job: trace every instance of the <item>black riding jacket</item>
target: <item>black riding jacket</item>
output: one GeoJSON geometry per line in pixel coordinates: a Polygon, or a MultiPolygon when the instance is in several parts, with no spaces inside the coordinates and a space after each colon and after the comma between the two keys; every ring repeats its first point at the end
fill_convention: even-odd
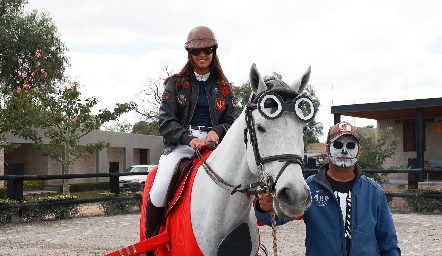
{"type": "MultiPolygon", "coordinates": [[[[162,98],[162,102],[159,111],[159,131],[162,136],[165,147],[163,154],[167,154],[178,144],[187,145],[194,138],[187,129],[196,107],[199,87],[198,82],[192,73],[191,82],[179,87],[179,78],[173,77],[167,83],[162,98]]],[[[212,126],[211,130],[216,132],[221,140],[235,119],[236,113],[236,107],[233,101],[234,97],[229,84],[219,84],[217,73],[212,72],[206,82],[206,93],[209,103],[209,109],[212,126]]]]}

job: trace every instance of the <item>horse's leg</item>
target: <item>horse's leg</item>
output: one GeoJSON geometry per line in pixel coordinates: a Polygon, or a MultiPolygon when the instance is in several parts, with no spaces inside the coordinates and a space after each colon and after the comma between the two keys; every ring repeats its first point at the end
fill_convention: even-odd
{"type": "Polygon", "coordinates": [[[251,237],[248,224],[246,223],[242,223],[234,228],[222,241],[218,247],[217,256],[226,255],[233,256],[236,255],[249,255],[252,250],[252,244],[251,237]]]}

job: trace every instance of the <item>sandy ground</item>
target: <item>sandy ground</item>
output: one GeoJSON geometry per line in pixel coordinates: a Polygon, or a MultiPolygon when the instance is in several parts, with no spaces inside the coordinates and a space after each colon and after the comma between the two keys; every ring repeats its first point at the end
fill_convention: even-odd
{"type": "MultiPolygon", "coordinates": [[[[103,255],[138,241],[139,233],[139,214],[127,214],[129,215],[84,217],[67,220],[53,221],[43,221],[32,223],[17,223],[0,226],[0,255],[103,255]]],[[[395,213],[393,215],[399,239],[399,245],[402,250],[402,255],[416,255],[427,256],[442,255],[442,215],[401,214],[395,213]]],[[[305,228],[302,221],[293,221],[277,228],[277,237],[278,255],[305,255],[304,242],[305,228]]],[[[269,255],[273,255],[271,227],[260,227],[261,242],[267,249],[269,255]]],[[[95,205],[84,205],[80,210],[81,215],[93,215],[101,213],[95,205]]]]}

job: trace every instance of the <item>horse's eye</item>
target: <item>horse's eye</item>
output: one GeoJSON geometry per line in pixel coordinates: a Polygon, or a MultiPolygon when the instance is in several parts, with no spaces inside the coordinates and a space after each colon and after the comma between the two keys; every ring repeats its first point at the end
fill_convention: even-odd
{"type": "Polygon", "coordinates": [[[305,134],[305,130],[306,131],[308,127],[306,126],[303,127],[303,131],[305,134]]]}
{"type": "Polygon", "coordinates": [[[258,131],[262,133],[266,132],[266,131],[262,126],[258,125],[256,127],[258,131]]]}

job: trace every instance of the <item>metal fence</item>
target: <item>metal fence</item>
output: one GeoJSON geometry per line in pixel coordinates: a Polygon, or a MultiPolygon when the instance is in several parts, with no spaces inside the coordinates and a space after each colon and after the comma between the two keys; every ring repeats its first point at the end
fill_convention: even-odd
{"type": "MultiPolygon", "coordinates": [[[[44,175],[21,175],[13,174],[0,176],[0,180],[7,180],[8,199],[22,201],[23,197],[23,180],[50,180],[59,179],[63,180],[68,179],[87,178],[96,177],[94,178],[109,177],[109,189],[111,193],[119,194],[119,177],[134,175],[133,173],[128,173],[112,172],[110,173],[76,174],[44,175]]],[[[24,203],[4,205],[0,205],[0,210],[10,208],[15,208],[32,207],[52,205],[60,205],[81,204],[117,200],[115,201],[134,199],[141,199],[141,196],[133,196],[107,197],[59,201],[35,203],[24,203]]],[[[419,183],[424,175],[428,173],[442,173],[442,169],[435,169],[414,168],[410,169],[372,169],[364,170],[365,173],[408,173],[408,190],[417,189],[419,183]]],[[[387,196],[392,197],[411,197],[434,198],[442,198],[442,194],[414,193],[386,193],[387,196]]],[[[317,173],[318,169],[305,169],[305,176],[308,176],[317,173]]],[[[139,172],[137,175],[147,175],[148,173],[139,172]]]]}
{"type": "MultiPolygon", "coordinates": [[[[24,190],[23,185],[23,180],[54,180],[59,179],[64,180],[68,179],[89,178],[109,177],[109,189],[111,193],[117,194],[120,192],[119,185],[119,176],[144,175],[148,175],[148,172],[137,172],[136,174],[128,172],[127,173],[113,172],[111,173],[103,173],[81,174],[71,174],[49,175],[19,175],[15,174],[5,175],[0,175],[0,180],[7,180],[7,198],[12,200],[21,201],[23,200],[23,194],[24,190]]],[[[108,201],[119,201],[133,199],[142,199],[138,194],[133,196],[104,197],[85,199],[66,200],[36,203],[22,203],[16,204],[0,205],[0,210],[10,208],[17,208],[21,209],[24,207],[33,207],[53,205],[62,205],[81,204],[108,201]]]]}

